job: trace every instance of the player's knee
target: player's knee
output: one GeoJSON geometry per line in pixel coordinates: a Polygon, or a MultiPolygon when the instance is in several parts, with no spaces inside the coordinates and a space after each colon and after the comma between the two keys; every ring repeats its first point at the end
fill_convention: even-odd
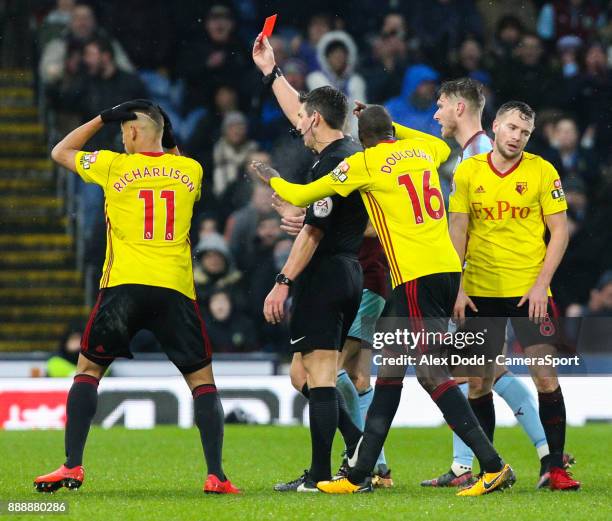
{"type": "Polygon", "coordinates": [[[469,397],[473,399],[478,398],[487,394],[491,391],[493,382],[493,378],[487,378],[473,377],[469,379],[469,397]]]}
{"type": "Polygon", "coordinates": [[[291,373],[290,376],[291,383],[294,388],[299,392],[301,392],[303,388],[306,383],[306,378],[305,374],[301,373],[291,373]]]}
{"type": "Polygon", "coordinates": [[[184,373],[183,376],[189,388],[192,390],[201,385],[210,385],[215,383],[213,373],[212,366],[209,362],[209,364],[202,368],[192,372],[188,373],[184,373]]]}
{"type": "Polygon", "coordinates": [[[369,388],[371,384],[369,375],[360,372],[354,375],[349,375],[355,387],[358,392],[363,392],[369,388]]]}
{"type": "Polygon", "coordinates": [[[559,386],[558,380],[556,376],[537,376],[533,378],[537,391],[540,393],[550,393],[556,390],[559,386]]]}
{"type": "Polygon", "coordinates": [[[417,375],[417,380],[421,386],[426,392],[430,394],[436,389],[437,385],[437,380],[427,375],[417,375]]]}
{"type": "Polygon", "coordinates": [[[104,375],[108,368],[108,366],[102,366],[92,361],[85,357],[81,354],[79,354],[77,365],[76,374],[84,374],[92,376],[100,380],[104,375]]]}

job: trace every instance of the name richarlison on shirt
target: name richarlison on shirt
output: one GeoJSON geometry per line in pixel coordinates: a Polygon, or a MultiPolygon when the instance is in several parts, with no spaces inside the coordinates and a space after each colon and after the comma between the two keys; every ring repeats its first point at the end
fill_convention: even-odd
{"type": "Polygon", "coordinates": [[[128,184],[148,178],[161,177],[166,177],[178,180],[192,193],[195,189],[195,185],[191,178],[188,174],[181,173],[178,169],[162,167],[147,167],[146,165],[142,171],[138,168],[126,173],[119,177],[119,180],[113,183],[113,187],[117,192],[121,192],[128,184]]]}

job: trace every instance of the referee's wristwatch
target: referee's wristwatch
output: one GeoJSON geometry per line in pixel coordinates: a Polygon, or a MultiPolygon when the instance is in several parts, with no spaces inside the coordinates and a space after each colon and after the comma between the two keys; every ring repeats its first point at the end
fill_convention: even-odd
{"type": "Polygon", "coordinates": [[[279,273],[276,277],[275,281],[277,284],[281,284],[286,285],[289,287],[291,287],[293,283],[293,281],[287,277],[282,273],[279,273]]]}
{"type": "Polygon", "coordinates": [[[262,79],[262,83],[267,87],[271,86],[275,80],[276,79],[281,76],[283,76],[283,74],[279,66],[275,65],[270,74],[264,75],[262,79]]]}

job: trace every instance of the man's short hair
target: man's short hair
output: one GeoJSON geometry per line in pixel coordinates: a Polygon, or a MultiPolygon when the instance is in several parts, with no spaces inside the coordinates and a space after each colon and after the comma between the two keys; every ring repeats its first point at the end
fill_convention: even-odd
{"type": "Polygon", "coordinates": [[[358,129],[359,127],[359,136],[361,140],[368,139],[383,139],[393,134],[393,124],[391,116],[384,106],[380,105],[371,105],[363,110],[359,118],[358,129]]]}
{"type": "Polygon", "coordinates": [[[318,112],[326,122],[330,128],[337,130],[342,130],[346,120],[348,112],[348,102],[346,96],[339,90],[330,86],[324,86],[315,89],[305,94],[300,94],[299,101],[305,104],[305,109],[308,115],[312,115],[314,111],[318,112]]]}
{"type": "Polygon", "coordinates": [[[472,108],[482,112],[485,105],[485,98],[482,84],[478,81],[471,78],[466,77],[458,79],[443,82],[438,92],[439,96],[443,94],[449,97],[453,96],[462,98],[470,104],[472,108]]]}
{"type": "Polygon", "coordinates": [[[164,127],[164,121],[160,111],[154,104],[146,108],[139,108],[132,111],[134,112],[144,114],[150,118],[154,122],[156,130],[161,133],[164,127]]]}
{"type": "Polygon", "coordinates": [[[526,119],[531,120],[535,120],[536,113],[527,103],[513,100],[505,103],[500,106],[496,114],[496,118],[498,118],[509,112],[516,110],[526,119]]]}

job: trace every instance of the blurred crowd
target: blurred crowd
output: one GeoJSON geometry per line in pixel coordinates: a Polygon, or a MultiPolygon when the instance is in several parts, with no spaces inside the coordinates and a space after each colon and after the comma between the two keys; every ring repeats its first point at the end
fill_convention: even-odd
{"type": "MultiPolygon", "coordinates": [[[[270,163],[288,179],[302,182],[314,156],[287,132],[291,127],[252,62],[250,50],[266,16],[278,12],[277,26],[271,41],[279,67],[297,91],[333,84],[353,100],[384,104],[397,122],[440,136],[440,127],[432,118],[436,108],[436,90],[441,81],[468,75],[484,84],[487,100],[483,121],[488,132],[497,106],[513,98],[527,102],[537,111],[536,130],[527,149],[548,159],[561,173],[569,207],[571,241],[552,288],[559,306],[573,315],[589,313],[603,273],[612,268],[612,44],[612,3],[606,0],[518,1],[490,2],[486,0],[335,0],[300,2],[245,0],[171,3],[161,0],[56,1],[42,2],[34,17],[37,29],[38,82],[52,142],[107,107],[132,98],[148,97],[161,104],[171,117],[183,151],[203,164],[205,175],[204,195],[194,211],[192,238],[197,293],[216,351],[283,351],[288,338],[282,328],[266,326],[261,312],[263,301],[291,248],[291,238],[281,232],[279,218],[270,205],[271,191],[256,182],[248,165],[252,159],[270,163]]],[[[88,210],[80,222],[86,245],[86,261],[97,279],[104,255],[102,190],[95,186],[77,185],[78,199],[88,210]]],[[[117,128],[106,128],[91,141],[90,147],[122,150],[117,128]]],[[[611,299],[598,299],[597,314],[612,315],[611,299]]],[[[355,134],[356,122],[349,119],[346,131],[355,134]]],[[[450,179],[454,160],[441,172],[450,179]]]]}

